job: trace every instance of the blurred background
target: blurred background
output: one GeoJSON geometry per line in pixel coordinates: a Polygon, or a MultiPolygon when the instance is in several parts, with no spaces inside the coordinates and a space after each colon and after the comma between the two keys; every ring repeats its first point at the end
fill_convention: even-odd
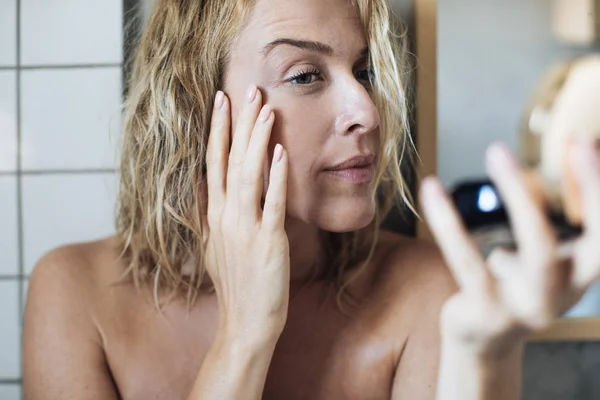
{"type": "MultiPolygon", "coordinates": [[[[525,109],[542,77],[557,63],[600,51],[600,45],[597,40],[600,25],[597,21],[593,32],[585,32],[585,18],[594,14],[599,21],[600,0],[505,0],[501,2],[489,0],[438,1],[438,117],[437,148],[438,176],[448,188],[460,181],[485,177],[484,162],[485,149],[494,141],[502,140],[518,154],[525,116],[525,109]]],[[[600,283],[590,290],[578,305],[567,313],[568,317],[600,316],[600,283]]]]}
{"type": "MultiPolygon", "coordinates": [[[[580,4],[599,2],[595,0],[590,1],[534,0],[505,0],[501,2],[489,0],[438,1],[438,174],[445,184],[450,185],[467,178],[482,176],[484,172],[484,152],[486,147],[495,140],[504,140],[513,150],[518,148],[524,114],[524,109],[541,77],[557,63],[600,50],[600,45],[590,39],[565,38],[557,32],[558,4],[563,3],[574,9],[580,4]]],[[[582,21],[575,20],[574,24],[583,25],[582,21]]]]}
{"type": "MultiPolygon", "coordinates": [[[[112,234],[116,188],[117,148],[121,120],[120,111],[124,88],[124,61],[131,52],[125,33],[135,16],[145,14],[151,2],[124,0],[0,0],[0,400],[20,399],[20,357],[21,322],[28,277],[37,260],[47,251],[62,244],[89,240],[112,234]]],[[[553,31],[552,0],[456,0],[438,2],[438,127],[438,173],[447,186],[466,178],[482,176],[484,149],[494,140],[504,140],[514,149],[517,144],[523,107],[541,75],[557,61],[600,49],[593,43],[567,44],[558,40],[553,31]]],[[[526,363],[525,399],[600,399],[599,380],[589,378],[600,372],[600,345],[551,343],[537,346],[529,351],[526,363]]],[[[600,299],[591,294],[585,306],[573,315],[600,315],[600,299]]],[[[413,11],[409,0],[390,0],[395,10],[410,22],[413,11]]]]}

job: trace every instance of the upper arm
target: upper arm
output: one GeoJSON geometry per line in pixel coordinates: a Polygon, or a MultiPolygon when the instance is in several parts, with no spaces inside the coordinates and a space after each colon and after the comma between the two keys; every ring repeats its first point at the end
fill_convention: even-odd
{"type": "Polygon", "coordinates": [[[82,257],[78,257],[75,250],[64,248],[49,253],[39,262],[30,278],[24,322],[23,341],[23,382],[24,398],[28,400],[47,399],[117,399],[118,395],[112,380],[103,352],[101,339],[93,319],[91,308],[91,299],[93,291],[93,284],[82,257]]]}
{"type": "Polygon", "coordinates": [[[428,246],[429,254],[423,258],[423,262],[417,263],[417,269],[410,280],[413,293],[407,301],[412,303],[404,306],[409,312],[410,327],[403,349],[398,361],[393,383],[392,399],[413,399],[434,400],[436,393],[440,354],[441,350],[440,315],[443,306],[449,297],[456,293],[457,287],[438,250],[432,246],[428,246]]]}

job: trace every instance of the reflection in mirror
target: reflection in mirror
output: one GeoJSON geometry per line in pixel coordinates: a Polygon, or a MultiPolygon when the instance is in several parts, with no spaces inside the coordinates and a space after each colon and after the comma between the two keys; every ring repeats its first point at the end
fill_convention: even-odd
{"type": "MultiPolygon", "coordinates": [[[[497,3],[472,1],[456,2],[439,2],[438,117],[438,173],[445,185],[451,188],[462,182],[478,181],[485,177],[483,156],[488,145],[495,141],[504,141],[535,173],[535,182],[542,190],[551,210],[558,211],[570,222],[576,225],[581,222],[580,211],[576,206],[578,199],[569,165],[568,139],[585,135],[598,137],[600,133],[600,114],[597,110],[600,98],[600,65],[599,46],[588,40],[587,46],[568,44],[565,21],[570,18],[571,23],[579,17],[582,24],[598,13],[579,13],[585,1],[577,1],[568,18],[564,14],[567,1],[539,1],[497,3]]],[[[600,285],[591,288],[578,305],[565,315],[572,317],[600,316],[600,285]]],[[[508,243],[512,238],[509,231],[496,230],[478,238],[484,252],[490,252],[490,243],[508,243]]]]}
{"type": "MultiPolygon", "coordinates": [[[[596,142],[597,148],[600,143],[600,54],[591,54],[560,63],[544,75],[534,92],[530,106],[525,114],[522,134],[521,153],[522,159],[540,175],[545,184],[544,188],[551,207],[562,210],[570,222],[577,224],[582,223],[581,197],[574,175],[570,168],[574,157],[570,145],[573,140],[588,137],[596,142]]],[[[600,283],[591,289],[578,304],[565,315],[572,318],[600,315],[600,283]]]]}

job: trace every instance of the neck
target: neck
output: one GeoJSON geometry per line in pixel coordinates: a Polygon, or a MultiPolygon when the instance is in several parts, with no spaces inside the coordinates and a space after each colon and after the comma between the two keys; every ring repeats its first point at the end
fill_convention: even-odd
{"type": "Polygon", "coordinates": [[[325,261],[326,261],[323,244],[320,237],[319,230],[316,226],[307,224],[296,219],[288,218],[285,224],[285,228],[288,236],[290,252],[290,278],[293,283],[301,283],[310,279],[316,271],[321,271],[326,268],[325,261]]]}

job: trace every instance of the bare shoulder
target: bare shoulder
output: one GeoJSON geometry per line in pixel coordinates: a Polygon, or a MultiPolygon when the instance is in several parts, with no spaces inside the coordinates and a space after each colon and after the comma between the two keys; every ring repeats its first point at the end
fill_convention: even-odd
{"type": "Polygon", "coordinates": [[[374,323],[382,328],[393,337],[399,347],[396,355],[398,356],[404,339],[423,331],[437,330],[441,309],[446,302],[458,289],[455,282],[446,265],[442,255],[435,243],[400,235],[382,230],[380,239],[377,260],[373,273],[368,311],[375,319],[374,323]]]}
{"type": "Polygon", "coordinates": [[[389,232],[382,232],[380,250],[386,252],[376,270],[375,288],[377,301],[374,306],[380,309],[379,323],[385,327],[385,335],[395,346],[391,354],[394,370],[392,398],[409,398],[430,399],[435,397],[437,373],[441,342],[439,323],[441,309],[446,302],[457,290],[457,286],[446,265],[442,255],[435,243],[399,235],[389,232]]]}
{"type": "Polygon", "coordinates": [[[376,267],[376,273],[375,282],[378,282],[378,288],[391,302],[424,301],[429,304],[442,303],[457,290],[456,284],[447,267],[440,251],[435,243],[415,238],[404,236],[388,231],[381,231],[380,250],[385,253],[376,267]]]}
{"type": "Polygon", "coordinates": [[[67,245],[52,250],[44,255],[37,263],[30,278],[33,289],[43,290],[49,288],[55,284],[60,285],[71,285],[75,288],[92,285],[97,280],[99,269],[94,261],[98,258],[97,254],[105,248],[107,243],[111,239],[105,239],[100,241],[67,245]]]}
{"type": "Polygon", "coordinates": [[[30,399],[54,397],[69,398],[113,398],[114,391],[104,359],[101,333],[96,324],[94,311],[98,306],[101,289],[111,267],[106,261],[112,259],[111,253],[114,242],[113,238],[100,241],[66,246],[48,252],[37,264],[30,278],[24,319],[23,344],[23,385],[26,398],[30,399]]]}
{"type": "Polygon", "coordinates": [[[68,245],[57,248],[47,253],[38,261],[29,280],[28,299],[50,296],[55,301],[62,299],[76,307],[88,306],[92,304],[95,296],[115,273],[117,269],[118,259],[117,243],[116,239],[111,237],[97,241],[68,245]]]}

